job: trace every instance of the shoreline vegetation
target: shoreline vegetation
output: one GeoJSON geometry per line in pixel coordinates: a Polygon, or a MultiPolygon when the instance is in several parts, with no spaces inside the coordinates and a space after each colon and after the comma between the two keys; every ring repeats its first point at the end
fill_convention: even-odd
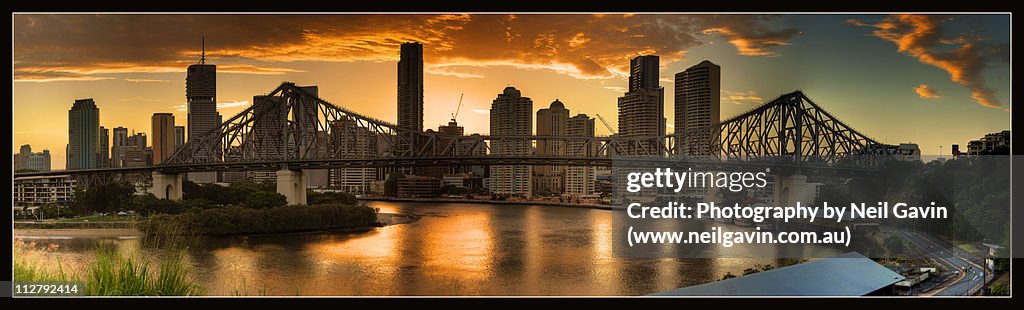
{"type": "Polygon", "coordinates": [[[179,226],[183,229],[174,231],[186,231],[193,234],[218,236],[304,232],[311,231],[327,231],[349,229],[366,229],[378,225],[376,211],[366,206],[338,204],[324,204],[307,206],[284,206],[266,209],[253,209],[238,207],[229,207],[203,210],[199,212],[188,212],[175,215],[160,214],[151,216],[139,223],[138,228],[146,235],[164,234],[168,230],[166,226],[179,226]]]}

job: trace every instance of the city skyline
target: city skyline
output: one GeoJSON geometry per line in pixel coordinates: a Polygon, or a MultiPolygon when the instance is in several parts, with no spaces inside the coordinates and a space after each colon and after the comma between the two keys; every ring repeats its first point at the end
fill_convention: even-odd
{"type": "MultiPolygon", "coordinates": [[[[456,106],[459,93],[466,93],[464,113],[459,122],[467,134],[489,132],[486,114],[495,94],[510,84],[540,103],[561,100],[572,113],[600,114],[618,125],[615,101],[627,87],[629,58],[648,53],[661,57],[659,86],[672,89],[672,75],[706,59],[722,66],[722,118],[730,117],[794,89],[801,89],[831,113],[842,115],[845,121],[882,143],[917,142],[925,155],[937,153],[939,145],[959,144],[1009,127],[1009,67],[1000,48],[1008,41],[1008,16],[983,15],[910,17],[817,15],[780,16],[554,15],[336,15],[317,18],[318,23],[299,23],[298,19],[274,18],[285,29],[303,28],[301,41],[293,44],[314,50],[276,54],[255,42],[240,49],[238,38],[228,38],[221,28],[203,21],[209,16],[152,16],[188,24],[185,33],[174,33],[168,43],[145,45],[149,39],[125,32],[96,36],[96,42],[75,41],[59,28],[91,18],[116,24],[138,19],[130,15],[71,16],[15,15],[14,149],[23,144],[52,151],[54,168],[63,166],[67,127],[38,119],[57,109],[66,111],[75,99],[93,98],[100,110],[100,124],[106,128],[127,127],[146,133],[152,113],[171,112],[184,125],[184,70],[200,59],[199,37],[207,36],[206,59],[218,67],[217,107],[225,119],[251,104],[246,98],[265,93],[284,80],[306,85],[319,85],[322,98],[367,115],[395,122],[398,45],[406,41],[424,41],[424,128],[446,123],[456,106]],[[467,33],[491,27],[493,23],[508,25],[506,32],[476,38],[488,42],[508,42],[490,59],[465,51],[467,33]],[[323,33],[332,26],[359,28],[356,22],[364,19],[408,25],[417,21],[436,33],[413,27],[407,32],[385,29],[363,29],[350,36],[323,33]],[[828,46],[829,40],[809,39],[832,32],[839,33],[845,44],[865,44],[853,52],[828,46]],[[81,51],[43,53],[41,48],[82,46],[81,51]],[[571,21],[587,24],[556,31],[541,26],[565,25],[571,21]],[[797,59],[809,49],[830,59],[797,59]],[[690,28],[668,31],[660,25],[667,20],[690,28]],[[119,52],[97,43],[121,40],[119,52]],[[662,45],[651,37],[676,38],[662,45]],[[841,74],[818,74],[824,66],[841,74]],[[617,28],[623,42],[611,41],[617,28]],[[906,74],[885,74],[885,70],[900,70],[906,74]],[[920,119],[904,119],[903,115],[921,115],[920,119]],[[823,24],[824,31],[808,25],[823,24]],[[877,113],[882,107],[892,113],[877,113]],[[53,24],[62,17],[67,23],[53,24]]],[[[673,120],[672,91],[665,95],[664,118],[673,120]]],[[[104,22],[81,31],[103,32],[104,22]]],[[[142,25],[133,31],[155,31],[152,25],[142,25]]],[[[224,23],[243,23],[244,14],[224,23]]],[[[599,125],[597,134],[609,134],[599,125]]],[[[530,114],[546,105],[538,103],[530,114]]]]}

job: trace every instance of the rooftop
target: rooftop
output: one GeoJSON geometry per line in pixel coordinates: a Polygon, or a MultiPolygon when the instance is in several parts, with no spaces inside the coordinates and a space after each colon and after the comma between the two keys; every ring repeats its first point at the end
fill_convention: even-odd
{"type": "Polygon", "coordinates": [[[863,296],[905,279],[904,277],[856,252],[851,252],[842,255],[775,269],[715,282],[658,293],[653,295],[674,296],[863,296]]]}

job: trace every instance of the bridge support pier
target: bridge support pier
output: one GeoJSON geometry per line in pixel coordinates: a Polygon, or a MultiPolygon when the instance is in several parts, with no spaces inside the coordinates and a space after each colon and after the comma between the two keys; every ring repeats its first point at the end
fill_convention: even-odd
{"type": "Polygon", "coordinates": [[[182,184],[184,175],[180,174],[167,174],[153,171],[152,174],[152,185],[149,192],[153,194],[158,198],[178,201],[182,200],[183,195],[182,184]]]}
{"type": "Polygon", "coordinates": [[[277,178],[277,192],[285,196],[289,205],[303,205],[307,204],[306,193],[307,183],[303,173],[301,170],[297,171],[285,168],[276,172],[277,178]]]}
{"type": "Polygon", "coordinates": [[[814,183],[806,183],[807,177],[803,175],[789,175],[787,176],[778,176],[776,184],[777,192],[776,202],[778,206],[787,207],[795,207],[797,202],[800,202],[801,206],[808,206],[815,203],[816,193],[818,184],[814,183]]]}

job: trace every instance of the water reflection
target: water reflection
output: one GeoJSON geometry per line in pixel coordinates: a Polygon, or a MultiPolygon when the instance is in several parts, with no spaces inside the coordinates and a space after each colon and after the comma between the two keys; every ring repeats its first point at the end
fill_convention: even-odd
{"type": "MultiPolygon", "coordinates": [[[[614,295],[643,295],[718,280],[727,272],[738,274],[756,264],[780,264],[777,260],[761,258],[735,259],[625,259],[614,257],[612,247],[612,214],[608,211],[590,209],[534,206],[375,202],[370,205],[386,213],[410,213],[421,217],[417,222],[378,228],[365,233],[331,233],[219,238],[209,238],[190,251],[189,261],[194,265],[197,281],[212,295],[614,295]]],[[[81,265],[95,257],[95,247],[100,244],[114,245],[122,252],[143,251],[137,240],[75,238],[63,240],[46,240],[61,245],[51,256],[65,264],[81,265]]],[[[720,251],[724,255],[730,251],[711,246],[707,251],[720,251]]]]}

